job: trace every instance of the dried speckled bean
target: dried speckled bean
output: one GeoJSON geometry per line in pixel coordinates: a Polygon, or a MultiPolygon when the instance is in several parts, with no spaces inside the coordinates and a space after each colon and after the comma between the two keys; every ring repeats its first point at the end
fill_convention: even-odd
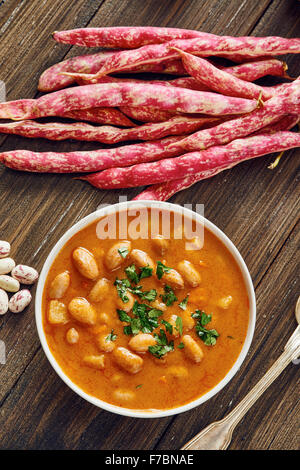
{"type": "Polygon", "coordinates": [[[4,275],[0,275],[0,288],[8,292],[12,292],[14,293],[20,290],[20,284],[18,280],[10,276],[6,275],[2,274],[4,275]]]}
{"type": "Polygon", "coordinates": [[[9,242],[2,240],[0,240],[0,259],[9,256],[11,247],[9,242]]]}
{"type": "Polygon", "coordinates": [[[13,259],[8,257],[6,258],[4,258],[0,259],[0,275],[3,274],[7,274],[11,272],[15,266],[15,263],[13,259]]]}
{"type": "Polygon", "coordinates": [[[31,301],[32,297],[30,291],[27,289],[22,289],[15,294],[10,298],[8,306],[10,311],[14,313],[17,313],[21,312],[28,306],[31,301]]]}
{"type": "Polygon", "coordinates": [[[1,288],[0,289],[0,315],[4,315],[8,310],[8,305],[9,301],[8,296],[6,292],[6,291],[1,288]]]}
{"type": "Polygon", "coordinates": [[[35,283],[37,280],[39,275],[37,271],[33,268],[29,266],[19,264],[13,268],[11,274],[13,278],[18,280],[19,282],[23,284],[28,285],[35,283]]]}

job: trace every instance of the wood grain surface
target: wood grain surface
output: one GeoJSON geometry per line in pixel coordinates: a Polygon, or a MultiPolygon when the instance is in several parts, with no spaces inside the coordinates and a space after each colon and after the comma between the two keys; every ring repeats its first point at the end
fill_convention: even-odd
{"type": "MultiPolygon", "coordinates": [[[[206,216],[229,236],[244,257],[253,279],[257,297],[257,323],[253,342],[242,368],[220,393],[198,408],[177,416],[150,420],[127,418],[106,412],[87,403],[68,388],[53,371],[41,348],[35,327],[33,302],[23,315],[8,314],[0,318],[0,338],[6,345],[7,363],[0,366],[0,449],[178,449],[197,432],[213,421],[222,419],[256,383],[281,353],[288,338],[296,325],[293,310],[299,291],[299,267],[297,260],[299,245],[299,188],[297,176],[300,149],[286,152],[278,168],[272,171],[267,168],[274,155],[243,163],[235,167],[174,196],[170,202],[181,204],[204,203],[206,216]]],[[[54,30],[91,26],[148,25],[189,28],[225,35],[276,35],[291,37],[300,36],[299,16],[300,4],[297,0],[148,0],[144,2],[137,0],[63,0],[7,0],[0,3],[0,78],[7,86],[7,100],[38,97],[37,86],[39,75],[52,64],[87,50],[55,43],[50,36],[54,30]]],[[[142,190],[100,191],[67,175],[35,175],[9,170],[0,166],[0,239],[10,240],[14,259],[40,269],[52,247],[69,227],[103,203],[115,203],[122,194],[130,199],[142,190]]],[[[252,408],[234,433],[230,449],[299,449],[299,367],[291,364],[252,408]]],[[[52,142],[0,135],[0,152],[10,149],[53,150],[63,151],[100,148],[99,144],[69,141],[52,142]]],[[[299,75],[299,57],[287,57],[290,75],[299,75]]]]}

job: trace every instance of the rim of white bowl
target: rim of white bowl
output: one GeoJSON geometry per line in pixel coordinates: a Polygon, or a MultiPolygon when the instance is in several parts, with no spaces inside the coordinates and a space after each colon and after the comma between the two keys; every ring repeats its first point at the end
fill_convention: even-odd
{"type": "Polygon", "coordinates": [[[231,240],[215,225],[204,217],[189,209],[183,206],[166,202],[143,200],[136,201],[128,201],[106,206],[88,215],[76,223],[70,228],[66,232],[57,242],[48,255],[41,271],[36,291],[35,304],[35,314],[36,326],[42,347],[51,365],[60,378],[65,382],[67,386],[85,400],[94,405],[100,408],[120,415],[138,418],[159,418],[174,415],[188,411],[204,403],[224,388],[237,372],[241,366],[249,350],[253,337],[256,319],[256,302],[254,289],[251,277],[247,267],[240,253],[231,240]],[[85,392],[78,386],[65,374],[53,355],[48,345],[43,327],[42,314],[42,301],[44,286],[49,270],[53,262],[57,255],[70,238],[78,232],[98,219],[115,211],[118,212],[123,209],[134,208],[139,208],[142,207],[150,207],[167,210],[174,212],[180,212],[201,223],[217,237],[226,247],[232,255],[238,265],[243,277],[247,290],[249,302],[249,319],[246,337],[242,348],[238,357],[233,365],[222,380],[214,387],[206,393],[198,398],[184,405],[169,409],[163,410],[144,410],[124,408],[108,403],[90,395],[85,392]]]}

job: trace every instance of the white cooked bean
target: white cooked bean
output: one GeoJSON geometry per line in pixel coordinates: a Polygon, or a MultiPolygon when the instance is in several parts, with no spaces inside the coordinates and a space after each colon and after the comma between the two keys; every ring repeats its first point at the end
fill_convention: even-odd
{"type": "Polygon", "coordinates": [[[156,250],[160,255],[164,255],[168,248],[170,240],[169,240],[162,235],[158,234],[152,240],[152,242],[156,250]]]}
{"type": "Polygon", "coordinates": [[[189,359],[196,363],[198,363],[202,360],[203,356],[203,352],[200,346],[190,335],[184,335],[182,338],[182,342],[184,345],[183,351],[189,359]]]}
{"type": "Polygon", "coordinates": [[[5,290],[1,289],[0,290],[0,315],[4,315],[8,310],[8,303],[9,301],[8,296],[5,290]]]}
{"type": "Polygon", "coordinates": [[[1,288],[8,292],[13,292],[13,293],[17,292],[20,288],[20,284],[18,280],[10,276],[6,275],[0,275],[0,288],[1,288]]]}
{"type": "Polygon", "coordinates": [[[141,250],[137,249],[133,249],[131,253],[130,257],[136,264],[140,268],[148,266],[154,270],[155,268],[155,264],[151,257],[145,252],[141,250]]]}
{"type": "Polygon", "coordinates": [[[68,306],[68,310],[72,317],[76,320],[82,323],[90,325],[95,325],[97,319],[97,315],[96,311],[90,303],[84,298],[80,297],[76,297],[71,300],[68,306]]]}
{"type": "Polygon", "coordinates": [[[67,332],[66,335],[66,339],[69,344],[76,344],[79,340],[79,335],[78,331],[74,328],[70,328],[67,332]]]}
{"type": "Polygon", "coordinates": [[[15,266],[15,263],[13,259],[8,257],[6,258],[4,258],[0,259],[0,275],[3,274],[7,274],[11,272],[15,266]]]}
{"type": "Polygon", "coordinates": [[[228,309],[231,304],[233,299],[232,296],[228,295],[228,296],[222,298],[218,300],[217,305],[223,309],[228,309]]]}
{"type": "Polygon", "coordinates": [[[86,356],[83,358],[83,362],[88,366],[92,368],[98,369],[100,370],[104,369],[105,365],[105,359],[104,355],[98,355],[100,356],[93,355],[89,355],[91,356],[86,356]]]}
{"type": "Polygon", "coordinates": [[[129,300],[127,302],[123,302],[123,301],[119,296],[117,300],[117,305],[119,309],[124,310],[127,314],[133,308],[135,301],[135,299],[131,292],[130,294],[127,290],[126,295],[129,300]]]}
{"type": "Polygon", "coordinates": [[[63,297],[67,290],[70,284],[70,275],[68,271],[64,271],[56,276],[51,283],[49,293],[50,298],[57,299],[59,299],[63,297]]]}
{"type": "Polygon", "coordinates": [[[178,269],[181,274],[187,283],[192,287],[197,287],[201,282],[201,278],[200,274],[193,265],[192,263],[187,260],[184,260],[178,263],[178,269]]]}
{"type": "Polygon", "coordinates": [[[125,260],[127,257],[131,249],[131,242],[126,240],[116,243],[110,248],[106,254],[105,259],[104,261],[107,269],[111,271],[118,269],[125,260]]]}
{"type": "Polygon", "coordinates": [[[124,403],[122,402],[127,402],[133,400],[135,397],[135,393],[132,391],[124,389],[118,389],[113,392],[113,396],[115,400],[124,403]]]}
{"type": "Polygon", "coordinates": [[[172,268],[170,271],[164,273],[161,279],[161,282],[165,284],[169,285],[175,289],[180,289],[184,288],[184,281],[181,275],[176,270],[172,268]]]}
{"type": "Polygon", "coordinates": [[[9,256],[11,247],[9,242],[2,240],[0,240],[0,258],[4,258],[8,256],[9,256]]]}
{"type": "Polygon", "coordinates": [[[130,373],[135,374],[139,372],[142,368],[143,364],[143,359],[139,356],[131,352],[127,349],[123,347],[118,347],[114,350],[112,354],[113,354],[115,360],[120,367],[130,373]]]}
{"type": "Polygon", "coordinates": [[[105,352],[112,352],[115,347],[115,343],[110,339],[108,334],[100,334],[102,335],[98,335],[96,339],[97,345],[100,351],[105,352]]]}
{"type": "Polygon", "coordinates": [[[130,348],[137,352],[144,352],[148,351],[148,347],[151,346],[156,345],[156,341],[154,337],[150,334],[146,333],[140,333],[131,338],[128,344],[130,348]]]}
{"type": "Polygon", "coordinates": [[[81,247],[78,247],[73,251],[72,256],[74,264],[76,268],[80,274],[88,279],[96,279],[99,274],[98,266],[95,258],[93,254],[86,249],[81,247]]]}
{"type": "Polygon", "coordinates": [[[27,289],[22,289],[10,298],[8,306],[10,311],[14,313],[19,313],[23,311],[29,304],[31,301],[32,297],[30,291],[27,289]]]}
{"type": "Polygon", "coordinates": [[[33,284],[37,280],[39,275],[37,271],[33,268],[29,266],[23,265],[22,266],[21,264],[14,267],[11,273],[12,277],[20,282],[20,283],[28,285],[33,284]]]}
{"type": "Polygon", "coordinates": [[[95,284],[91,290],[89,294],[89,299],[93,302],[99,302],[103,301],[106,296],[107,296],[111,287],[111,284],[109,280],[105,278],[100,278],[95,284]]]}

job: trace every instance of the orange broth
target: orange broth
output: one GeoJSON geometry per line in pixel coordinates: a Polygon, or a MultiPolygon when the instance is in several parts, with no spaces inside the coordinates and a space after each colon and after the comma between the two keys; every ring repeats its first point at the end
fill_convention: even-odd
{"type": "MultiPolygon", "coordinates": [[[[200,397],[219,383],[229,371],[237,359],[246,337],[249,317],[249,302],[246,287],[240,270],[235,260],[223,243],[208,229],[204,228],[204,247],[199,250],[186,251],[186,239],[174,239],[173,221],[171,221],[171,235],[168,249],[163,255],[159,255],[151,239],[142,239],[130,240],[132,248],[142,250],[151,256],[154,262],[161,261],[167,266],[175,269],[180,261],[189,260],[201,275],[200,286],[193,288],[185,283],[184,288],[173,290],[178,300],[166,309],[158,319],[159,327],[150,334],[159,333],[160,328],[164,330],[169,341],[174,340],[174,350],[169,352],[159,359],[149,352],[136,354],[143,358],[143,367],[137,374],[131,374],[121,368],[114,359],[113,352],[100,352],[96,342],[96,336],[103,332],[109,334],[113,328],[115,347],[124,347],[130,350],[128,343],[132,336],[124,334],[124,326],[128,324],[120,321],[117,311],[118,292],[114,284],[116,278],[125,279],[124,268],[132,264],[129,252],[120,268],[110,272],[105,266],[104,258],[108,250],[117,241],[110,239],[100,240],[96,233],[98,220],[75,234],[60,251],[50,268],[43,292],[43,323],[47,341],[53,355],[65,374],[79,387],[88,394],[109,403],[126,408],[145,410],[165,410],[186,404],[200,397]],[[58,300],[67,306],[74,297],[88,298],[95,281],[84,278],[75,267],[72,258],[73,249],[84,247],[95,256],[99,270],[99,277],[104,277],[112,282],[109,293],[102,302],[92,304],[98,315],[104,312],[108,314],[110,320],[105,324],[99,320],[92,326],[87,326],[71,318],[66,324],[56,325],[49,323],[47,315],[50,300],[49,295],[50,286],[55,276],[68,269],[70,275],[71,283],[63,297],[58,300]],[[181,336],[175,338],[167,332],[161,322],[162,318],[168,320],[171,313],[184,318],[198,309],[212,315],[211,320],[204,328],[216,329],[219,335],[215,345],[206,345],[198,336],[195,328],[187,330],[183,326],[183,335],[188,333],[200,346],[204,354],[201,362],[195,363],[187,357],[183,348],[178,347],[181,343],[181,336]],[[84,356],[104,354],[104,368],[100,370],[86,365],[83,361],[84,356]],[[71,328],[75,328],[79,334],[79,341],[75,344],[69,344],[66,340],[66,333],[71,328]],[[228,308],[224,309],[219,306],[219,300],[229,295],[233,298],[228,308]],[[118,389],[132,392],[128,401],[121,399],[115,393],[118,389]],[[188,300],[187,309],[183,311],[178,305],[189,293],[193,301],[188,300]],[[188,372],[182,376],[170,372],[179,367],[188,372]]],[[[163,278],[159,281],[154,271],[151,277],[141,279],[139,283],[144,290],[157,289],[158,297],[164,293],[163,278]]]]}

